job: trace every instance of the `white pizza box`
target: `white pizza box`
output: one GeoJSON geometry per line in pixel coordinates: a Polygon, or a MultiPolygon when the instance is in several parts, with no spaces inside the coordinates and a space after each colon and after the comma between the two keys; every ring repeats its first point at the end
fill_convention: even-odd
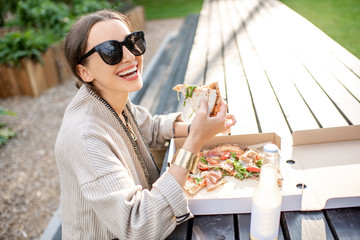
{"type": "MultiPolygon", "coordinates": [[[[281,151],[280,168],[283,179],[281,191],[283,197],[282,204],[282,211],[307,210],[318,210],[326,208],[332,208],[360,206],[360,125],[345,127],[299,131],[293,132],[293,148],[285,155],[281,151]]],[[[232,177],[224,177],[228,181],[223,185],[209,192],[204,188],[192,196],[184,191],[189,203],[189,208],[194,215],[245,213],[250,213],[252,197],[257,181],[248,179],[244,180],[239,180],[232,177]]],[[[260,133],[254,134],[223,136],[217,136],[210,140],[204,147],[209,147],[226,143],[247,145],[261,150],[264,144],[271,142],[281,147],[281,138],[275,133],[260,133]]],[[[182,147],[185,138],[171,139],[167,161],[169,166],[176,149],[182,147]]]]}
{"type": "Polygon", "coordinates": [[[293,185],[302,184],[306,186],[302,195],[301,209],[306,211],[332,208],[351,207],[360,206],[360,124],[350,126],[297,131],[293,133],[293,145],[291,157],[296,163],[292,165],[286,164],[288,177],[288,181],[293,185]],[[303,174],[302,179],[297,179],[294,173],[301,170],[303,174]]]}

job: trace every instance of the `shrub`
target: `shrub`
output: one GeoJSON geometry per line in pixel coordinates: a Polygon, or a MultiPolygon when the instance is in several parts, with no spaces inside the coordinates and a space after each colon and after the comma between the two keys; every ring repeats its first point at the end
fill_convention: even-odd
{"type": "Polygon", "coordinates": [[[106,9],[111,8],[111,4],[107,1],[101,0],[89,0],[85,1],[81,0],[73,0],[73,5],[72,14],[75,16],[80,16],[80,15],[92,12],[94,12],[101,9],[106,9]]]}
{"type": "Polygon", "coordinates": [[[8,13],[10,12],[11,13],[15,11],[16,7],[16,1],[2,0],[0,0],[0,27],[4,26],[6,22],[6,18],[8,13]]]}
{"type": "MultiPolygon", "coordinates": [[[[120,9],[124,1],[113,0],[64,0],[60,1],[42,0],[21,0],[17,2],[12,19],[7,22],[6,26],[18,26],[22,31],[8,33],[4,38],[0,39],[0,63],[12,66],[19,66],[21,58],[29,57],[36,61],[42,62],[41,54],[46,51],[48,47],[64,38],[72,25],[76,18],[84,14],[106,8],[120,9]]],[[[2,9],[0,18],[3,19],[4,12],[9,11],[15,7],[13,5],[5,4],[6,9],[2,9]]],[[[130,0],[125,0],[127,5],[130,0]]],[[[0,0],[1,3],[7,0],[0,0]]]]}
{"type": "Polygon", "coordinates": [[[17,3],[15,15],[13,19],[9,24],[19,26],[25,29],[31,28],[40,29],[44,29],[55,32],[62,32],[68,21],[69,7],[65,3],[59,2],[55,2],[48,0],[22,0],[17,3]]]}
{"type": "Polygon", "coordinates": [[[0,63],[2,63],[11,66],[20,66],[20,60],[26,57],[31,58],[37,61],[42,62],[41,54],[46,51],[47,47],[50,45],[53,40],[51,34],[46,34],[46,32],[42,32],[33,30],[28,30],[24,32],[17,31],[8,33],[5,37],[0,39],[0,63]]]}

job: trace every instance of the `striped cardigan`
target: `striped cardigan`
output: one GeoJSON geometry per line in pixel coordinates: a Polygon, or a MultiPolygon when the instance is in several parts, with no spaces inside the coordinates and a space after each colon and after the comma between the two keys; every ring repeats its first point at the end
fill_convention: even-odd
{"type": "Polygon", "coordinates": [[[187,201],[180,186],[170,173],[165,173],[159,178],[159,172],[148,150],[148,145],[152,147],[163,146],[166,140],[173,137],[172,127],[174,122],[182,117],[179,113],[152,117],[144,108],[134,105],[128,101],[126,106],[125,113],[137,137],[136,141],[132,140],[126,127],[119,119],[117,115],[107,103],[83,85],[67,108],[56,142],[55,151],[60,180],[62,212],[62,239],[164,239],[173,231],[176,225],[192,217],[189,211],[187,201]]]}

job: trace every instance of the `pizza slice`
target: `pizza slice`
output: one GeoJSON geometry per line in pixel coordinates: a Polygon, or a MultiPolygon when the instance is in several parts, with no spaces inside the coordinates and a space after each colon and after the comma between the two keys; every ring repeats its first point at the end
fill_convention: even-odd
{"type": "Polygon", "coordinates": [[[196,193],[206,186],[206,179],[200,175],[199,171],[198,173],[192,174],[191,173],[185,183],[184,188],[186,191],[192,195],[196,193]]]}
{"type": "Polygon", "coordinates": [[[221,185],[225,183],[226,181],[223,177],[223,176],[222,172],[220,168],[214,168],[213,170],[207,171],[202,172],[201,176],[202,175],[206,181],[206,187],[207,191],[208,191],[212,190],[221,185]]]}
{"type": "Polygon", "coordinates": [[[184,102],[184,106],[188,103],[195,113],[199,107],[200,101],[201,99],[205,99],[208,104],[208,111],[210,116],[216,116],[220,109],[220,105],[222,100],[218,84],[217,82],[215,82],[205,85],[192,85],[180,84],[176,85],[173,89],[179,93],[182,93],[185,97],[184,102]]]}

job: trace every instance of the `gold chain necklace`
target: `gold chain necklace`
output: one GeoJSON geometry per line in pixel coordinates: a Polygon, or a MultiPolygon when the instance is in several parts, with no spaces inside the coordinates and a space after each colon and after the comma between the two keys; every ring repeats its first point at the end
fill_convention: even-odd
{"type": "Polygon", "coordinates": [[[137,139],[137,137],[135,133],[128,120],[128,118],[125,114],[124,109],[122,112],[122,116],[123,116],[125,120],[125,124],[130,133],[130,134],[134,141],[138,140],[137,139]]]}

